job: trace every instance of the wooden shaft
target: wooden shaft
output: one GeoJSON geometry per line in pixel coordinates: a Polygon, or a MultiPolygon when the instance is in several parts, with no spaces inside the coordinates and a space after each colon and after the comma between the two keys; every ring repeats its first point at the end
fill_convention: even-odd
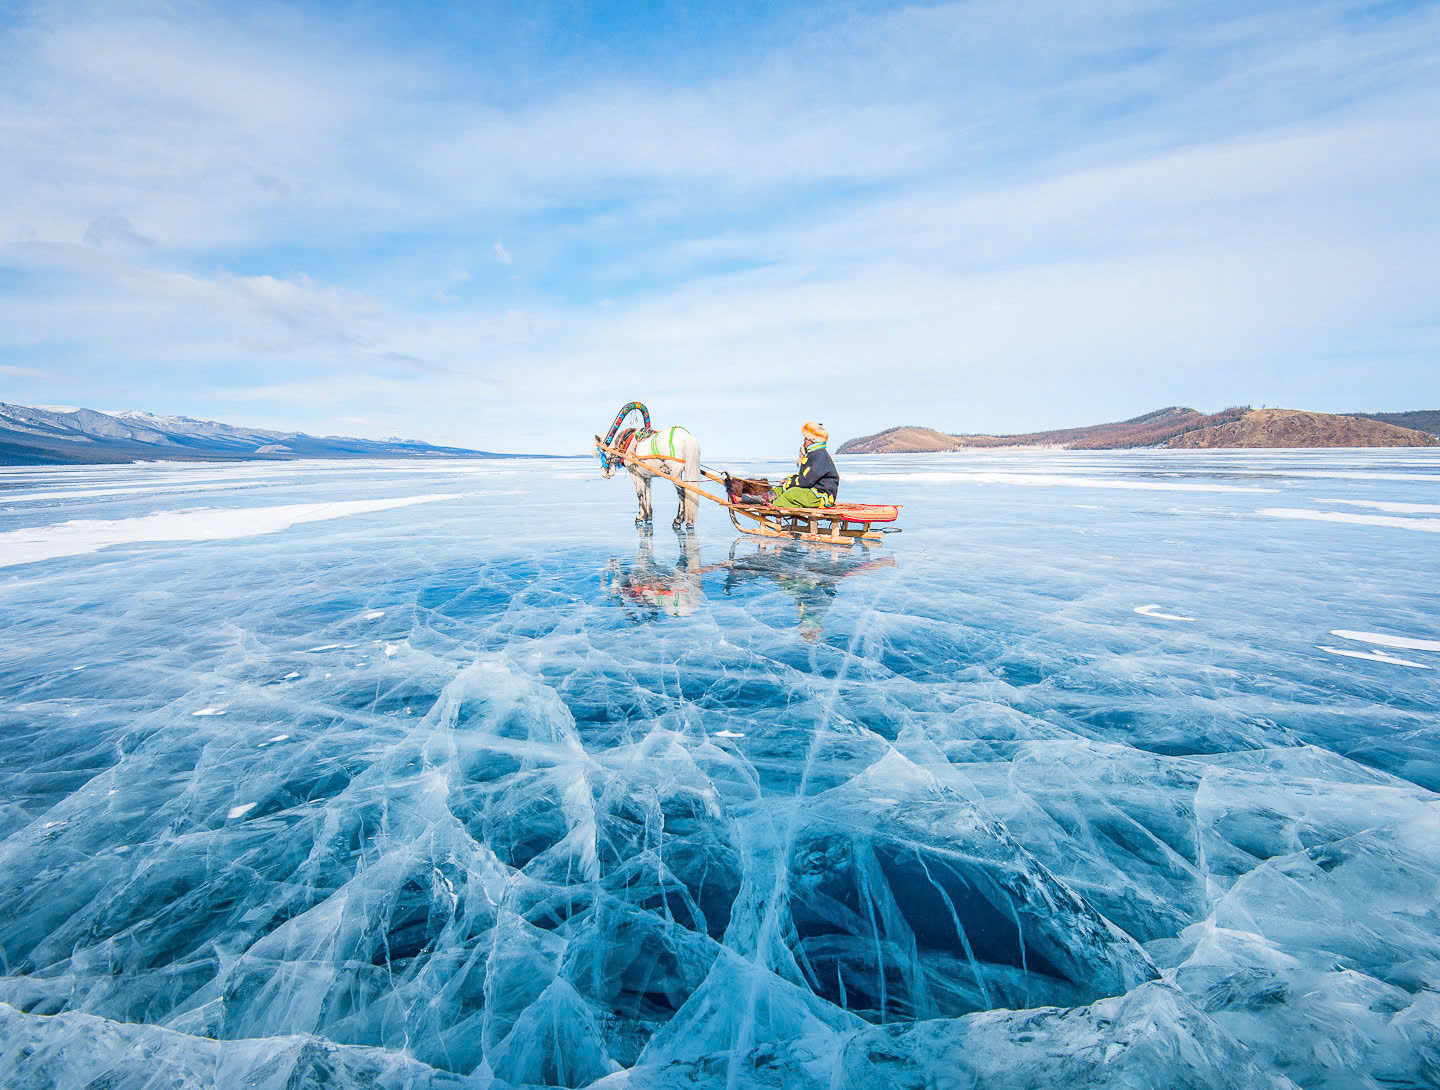
{"type": "MultiPolygon", "coordinates": [[[[665,479],[686,491],[697,495],[728,508],[732,506],[728,501],[707,491],[688,481],[651,466],[646,466],[647,471],[665,479]]],[[[643,456],[630,454],[613,447],[603,445],[599,448],[616,457],[624,464],[634,461],[642,462],[653,461],[666,461],[679,460],[658,456],[643,456]]]]}

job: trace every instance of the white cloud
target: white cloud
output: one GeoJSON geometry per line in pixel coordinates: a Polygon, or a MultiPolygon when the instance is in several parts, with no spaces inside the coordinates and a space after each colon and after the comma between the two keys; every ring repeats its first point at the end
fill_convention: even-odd
{"type": "Polygon", "coordinates": [[[43,349],[72,380],[54,393],[75,401],[122,369],[136,404],[145,394],[208,400],[313,403],[312,431],[325,413],[366,416],[377,399],[413,414],[392,430],[472,444],[479,419],[497,447],[540,399],[559,446],[635,396],[736,449],[790,426],[780,406],[828,389],[832,402],[812,408],[844,435],[908,420],[948,427],[1040,427],[1172,401],[1283,400],[1372,403],[1379,380],[1426,401],[1440,396],[1417,362],[1440,348],[1436,330],[1440,79],[1426,57],[1440,24],[1434,11],[1357,24],[1336,3],[1228,18],[1139,3],[1024,6],[984,2],[843,18],[794,36],[773,53],[683,87],[589,73],[565,89],[490,100],[436,53],[390,53],[360,42],[341,22],[264,12],[246,23],[211,15],[149,20],[55,11],[0,46],[0,122],[15,153],[0,157],[0,260],[46,287],[0,295],[1,350],[43,349]],[[524,223],[523,269],[496,235],[524,223]],[[1362,364],[1377,344],[1395,355],[1379,379],[1362,364]],[[1360,363],[1326,362],[1359,346],[1360,363]]]}
{"type": "Polygon", "coordinates": [[[101,246],[149,247],[154,245],[154,240],[139,234],[126,217],[114,215],[102,215],[96,217],[85,231],[84,240],[88,245],[101,246]]]}

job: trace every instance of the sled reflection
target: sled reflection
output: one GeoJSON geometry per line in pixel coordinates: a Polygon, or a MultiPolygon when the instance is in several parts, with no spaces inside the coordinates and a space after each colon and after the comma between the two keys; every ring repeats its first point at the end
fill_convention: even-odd
{"type": "Polygon", "coordinates": [[[829,547],[738,540],[731,546],[728,560],[704,566],[695,534],[676,534],[682,552],[674,564],[655,560],[653,533],[641,531],[634,560],[614,556],[607,563],[605,582],[607,595],[620,603],[631,620],[641,624],[665,617],[689,617],[704,603],[703,576],[724,572],[723,589],[727,595],[748,584],[768,580],[795,598],[796,622],[802,637],[814,643],[823,633],[824,618],[838,595],[840,581],[859,573],[896,565],[895,557],[829,547]]]}
{"type": "Polygon", "coordinates": [[[771,581],[795,598],[797,622],[802,637],[811,642],[817,641],[823,633],[824,618],[837,597],[840,581],[863,572],[896,566],[894,555],[875,556],[867,550],[857,554],[851,548],[819,547],[784,542],[758,543],[749,551],[741,549],[746,542],[737,541],[732,545],[724,585],[727,594],[737,587],[763,579],[771,581]]]}

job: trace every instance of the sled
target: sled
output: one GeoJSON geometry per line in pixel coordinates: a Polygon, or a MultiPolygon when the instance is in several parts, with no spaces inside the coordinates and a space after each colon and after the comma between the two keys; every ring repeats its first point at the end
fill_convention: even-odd
{"type": "Polygon", "coordinates": [[[863,504],[839,504],[825,508],[785,508],[768,505],[728,505],[731,521],[740,532],[755,536],[834,544],[881,541],[884,530],[872,529],[875,524],[897,521],[899,506],[863,504]],[[741,517],[750,520],[754,525],[741,524],[741,517]]]}
{"type": "MultiPolygon", "coordinates": [[[[656,467],[647,464],[646,471],[700,497],[727,509],[730,518],[737,531],[750,536],[825,544],[850,545],[856,542],[869,545],[882,541],[885,533],[900,532],[895,529],[876,529],[877,524],[896,522],[902,506],[848,503],[819,508],[778,508],[760,497],[769,495],[768,482],[702,469],[702,474],[708,479],[724,485],[727,493],[721,496],[656,467]]],[[[619,448],[603,443],[598,447],[602,454],[622,463],[656,461],[652,458],[628,454],[619,448]]]]}

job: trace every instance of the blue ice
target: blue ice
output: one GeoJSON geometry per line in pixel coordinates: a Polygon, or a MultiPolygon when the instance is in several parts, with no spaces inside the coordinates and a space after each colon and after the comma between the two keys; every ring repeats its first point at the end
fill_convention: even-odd
{"type": "Polygon", "coordinates": [[[905,503],[900,532],[878,548],[843,551],[742,538],[710,507],[692,536],[633,528],[633,491],[582,461],[0,468],[0,1085],[7,1087],[897,1087],[1424,1087],[1440,1081],[1440,457],[1420,451],[992,453],[841,459],[846,498],[905,503]]]}

